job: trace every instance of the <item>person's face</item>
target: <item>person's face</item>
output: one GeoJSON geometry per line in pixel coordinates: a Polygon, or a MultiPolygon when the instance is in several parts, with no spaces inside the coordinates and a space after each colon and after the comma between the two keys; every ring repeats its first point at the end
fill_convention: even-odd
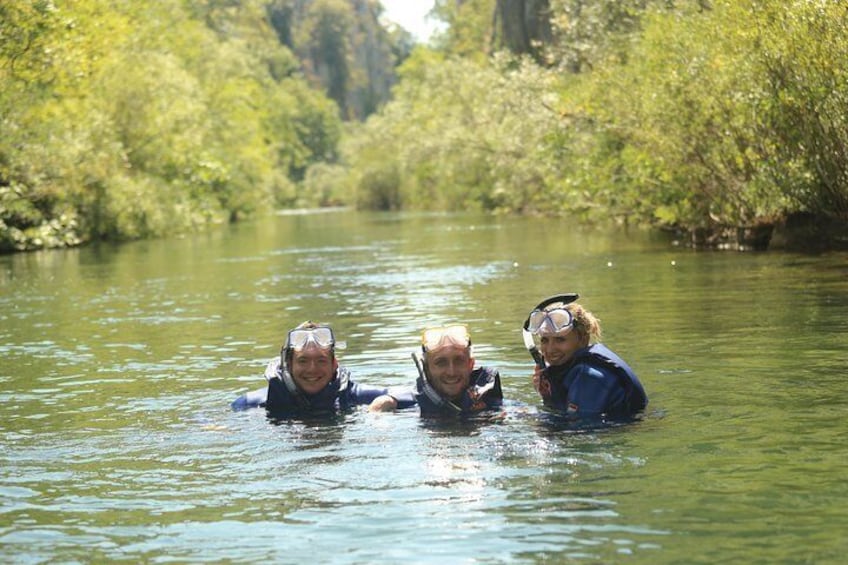
{"type": "Polygon", "coordinates": [[[439,393],[450,399],[455,399],[460,397],[469,384],[474,361],[470,354],[470,348],[451,344],[429,351],[426,356],[430,383],[439,393]]]}
{"type": "Polygon", "coordinates": [[[557,366],[565,364],[571,359],[575,352],[586,345],[585,340],[581,339],[579,332],[572,330],[564,334],[542,335],[540,339],[540,349],[546,361],[553,366],[557,366]]]}
{"type": "Polygon", "coordinates": [[[322,348],[312,343],[302,350],[294,350],[292,354],[291,369],[292,378],[299,389],[308,394],[315,394],[321,391],[332,380],[337,366],[337,362],[331,352],[331,348],[322,348]]]}

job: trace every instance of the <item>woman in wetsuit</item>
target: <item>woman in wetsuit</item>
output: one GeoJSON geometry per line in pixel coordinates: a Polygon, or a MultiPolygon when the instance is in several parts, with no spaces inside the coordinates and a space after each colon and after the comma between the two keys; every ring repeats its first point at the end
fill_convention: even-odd
{"type": "Polygon", "coordinates": [[[633,370],[616,354],[600,342],[601,328],[599,321],[593,314],[578,304],[556,302],[531,312],[526,327],[537,339],[546,367],[536,366],[533,377],[534,387],[542,398],[545,405],[574,418],[615,418],[632,416],[645,408],[648,402],[644,388],[633,370]]]}

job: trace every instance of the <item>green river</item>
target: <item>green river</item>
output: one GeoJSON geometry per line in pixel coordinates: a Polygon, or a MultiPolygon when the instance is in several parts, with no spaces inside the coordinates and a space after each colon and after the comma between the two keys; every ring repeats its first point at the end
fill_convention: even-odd
{"type": "Polygon", "coordinates": [[[633,229],[589,228],[561,219],[332,211],[277,216],[184,238],[0,256],[0,561],[6,563],[336,563],[340,564],[569,563],[839,563],[848,550],[848,254],[700,252],[676,246],[664,235],[633,229]],[[233,412],[228,405],[237,395],[262,386],[264,365],[278,352],[286,330],[307,319],[331,323],[345,345],[338,358],[362,384],[411,385],[417,375],[410,356],[424,327],[460,322],[469,325],[478,363],[499,368],[508,405],[502,422],[438,423],[420,420],[416,409],[378,415],[361,408],[332,421],[271,424],[261,410],[233,412]],[[568,429],[543,419],[530,379],[533,363],[522,343],[521,325],[529,310],[546,296],[571,291],[602,320],[605,342],[636,369],[650,397],[645,417],[629,425],[593,430],[568,429]]]}

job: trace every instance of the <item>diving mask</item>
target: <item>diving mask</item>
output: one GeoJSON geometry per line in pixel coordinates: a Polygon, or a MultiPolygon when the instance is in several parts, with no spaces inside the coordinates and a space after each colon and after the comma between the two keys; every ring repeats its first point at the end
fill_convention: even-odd
{"type": "Polygon", "coordinates": [[[317,326],[310,328],[298,328],[291,330],[288,334],[285,348],[288,350],[301,350],[307,347],[310,342],[319,347],[325,349],[335,346],[335,340],[334,335],[330,327],[326,326],[317,326]]]}
{"type": "Polygon", "coordinates": [[[562,308],[556,308],[548,311],[544,310],[535,310],[530,314],[527,326],[527,330],[535,334],[546,334],[546,335],[563,333],[572,329],[574,325],[574,320],[573,316],[569,310],[562,308]]]}
{"type": "Polygon", "coordinates": [[[456,345],[462,347],[469,347],[471,343],[469,334],[465,325],[453,325],[451,326],[427,329],[422,333],[422,345],[425,351],[431,351],[447,345],[456,345]]]}

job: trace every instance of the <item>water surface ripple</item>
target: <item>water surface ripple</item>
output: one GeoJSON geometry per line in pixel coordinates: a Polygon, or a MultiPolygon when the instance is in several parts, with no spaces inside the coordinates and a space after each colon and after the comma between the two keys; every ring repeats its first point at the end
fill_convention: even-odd
{"type": "Polygon", "coordinates": [[[848,255],[695,253],[647,231],[582,227],[566,220],[345,212],[281,216],[193,237],[0,257],[0,561],[12,563],[72,562],[483,563],[836,563],[848,549],[848,441],[844,377],[848,358],[848,255]],[[424,326],[457,322],[470,325],[478,363],[500,367],[507,404],[503,417],[492,421],[436,422],[420,419],[415,410],[382,415],[359,410],[328,420],[271,423],[260,411],[232,413],[228,403],[238,394],[260,386],[265,362],[277,354],[286,329],[306,319],[331,322],[345,345],[338,355],[362,383],[409,385],[416,375],[409,357],[424,326]],[[541,411],[530,382],[531,362],[521,342],[520,326],[528,310],[543,296],[574,290],[602,320],[606,342],[633,365],[650,393],[650,408],[641,420],[625,426],[574,430],[541,411]]]}

